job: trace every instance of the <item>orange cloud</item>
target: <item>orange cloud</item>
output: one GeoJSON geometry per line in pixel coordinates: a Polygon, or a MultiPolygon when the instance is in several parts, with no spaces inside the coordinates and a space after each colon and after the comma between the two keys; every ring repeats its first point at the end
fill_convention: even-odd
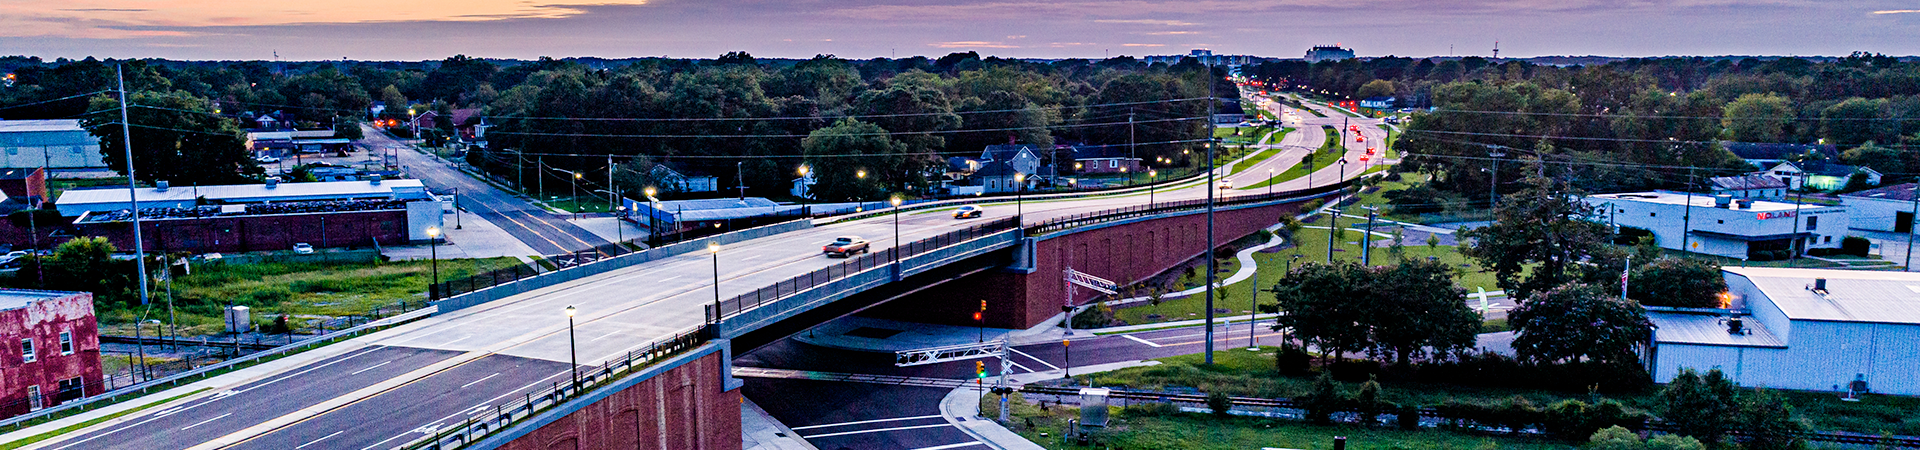
{"type": "Polygon", "coordinates": [[[266,1],[262,2],[117,0],[7,0],[0,3],[0,37],[50,36],[92,38],[120,38],[156,36],[151,32],[134,30],[159,27],[279,26],[284,25],[377,23],[435,21],[472,22],[535,18],[564,18],[584,14],[586,5],[631,6],[648,4],[649,0],[583,0],[583,4],[552,4],[521,0],[413,0],[398,2],[379,0],[336,0],[325,2],[266,1]]]}

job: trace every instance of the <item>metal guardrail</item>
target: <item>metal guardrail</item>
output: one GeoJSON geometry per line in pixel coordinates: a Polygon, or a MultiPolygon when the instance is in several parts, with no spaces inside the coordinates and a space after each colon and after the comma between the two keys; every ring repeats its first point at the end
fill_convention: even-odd
{"type": "Polygon", "coordinates": [[[514,423],[532,418],[538,414],[631,374],[654,363],[706,343],[709,339],[706,326],[702,325],[650,344],[646,350],[629,352],[623,357],[605,362],[602,366],[589,368],[582,372],[577,385],[572,382],[554,382],[548,387],[490,408],[476,408],[457,426],[439,430],[395,447],[396,450],[449,450],[463,448],[492,433],[506,429],[514,423]]]}
{"type": "MultiPolygon", "coordinates": [[[[884,267],[893,262],[978,238],[1017,228],[1019,224],[1017,217],[1007,217],[888,249],[880,253],[869,253],[852,258],[849,261],[785,280],[721,302],[719,306],[723,319],[728,316],[738,315],[743,311],[872,269],[884,267]]],[[[710,323],[715,321],[715,305],[706,305],[705,310],[706,320],[710,323]]]]}
{"type": "MultiPolygon", "coordinates": [[[[1188,200],[1184,201],[1155,203],[1087,213],[1058,218],[1027,226],[1026,236],[1040,236],[1067,229],[1103,223],[1128,220],[1133,218],[1170,213],[1206,209],[1207,200],[1188,200]]],[[[1298,199],[1303,200],[1338,191],[1350,185],[1352,180],[1308,189],[1266,194],[1227,196],[1214,199],[1215,208],[1298,199]]]]}
{"type": "MultiPolygon", "coordinates": [[[[901,212],[910,212],[930,209],[988,203],[1000,203],[1009,200],[1033,200],[1037,201],[1070,198],[1130,194],[1149,191],[1151,189],[1166,189],[1173,185],[1185,183],[1205,177],[1207,172],[1203,171],[1183,178],[1134,185],[1116,188],[1082,190],[1063,192],[1032,193],[1011,195],[999,194],[988,196],[968,196],[903,205],[897,208],[901,212]]],[[[818,226],[883,216],[893,212],[895,208],[877,208],[871,210],[819,219],[818,226]]]]}
{"type": "Polygon", "coordinates": [[[306,339],[265,351],[253,353],[190,371],[146,382],[125,388],[0,421],[0,428],[10,432],[25,428],[27,422],[64,413],[76,413],[113,404],[124,398],[142,396],[154,391],[168,389],[223,374],[232,369],[324,345],[430,316],[435,309],[425,308],[411,312],[373,321],[361,325],[306,339]]]}
{"type": "MultiPolygon", "coordinates": [[[[1900,448],[1920,448],[1920,438],[1883,436],[1838,432],[1805,431],[1796,433],[1797,437],[1809,441],[1851,444],[1882,445],[1900,448]]],[[[1197,394],[1111,390],[1108,397],[1115,399],[1168,403],[1183,403],[1205,406],[1208,400],[1205,394],[1197,394]]],[[[1230,404],[1241,407],[1300,409],[1291,399],[1271,399],[1248,397],[1229,397],[1230,404]]],[[[1074,397],[1080,395],[1079,389],[1032,385],[1026,385],[1019,390],[1024,393],[1065,397],[1074,397]]],[[[1433,407],[1423,407],[1418,410],[1423,418],[1450,420],[1472,420],[1464,418],[1451,417],[1440,414],[1433,407]]],[[[1653,431],[1671,432],[1674,428],[1669,424],[1657,421],[1649,421],[1643,428],[1653,431]]],[[[1739,436],[1745,434],[1739,430],[1730,430],[1728,435],[1739,436]]]]}

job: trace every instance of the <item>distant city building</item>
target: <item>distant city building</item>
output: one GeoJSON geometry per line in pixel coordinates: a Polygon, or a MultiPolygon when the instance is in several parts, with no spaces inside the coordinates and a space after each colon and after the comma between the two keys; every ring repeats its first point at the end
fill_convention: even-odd
{"type": "Polygon", "coordinates": [[[290,157],[297,153],[306,153],[310,154],[346,150],[350,145],[350,139],[336,137],[336,132],[330,129],[308,130],[276,129],[253,129],[247,131],[246,147],[258,156],[290,157]]]}
{"type": "Polygon", "coordinates": [[[1915,352],[1915,342],[1920,342],[1920,310],[1912,307],[1920,298],[1914,287],[1920,284],[1920,274],[1879,271],[1745,267],[1727,267],[1722,274],[1728,285],[1727,309],[1650,308],[1649,317],[1656,327],[1647,362],[1655,382],[1670,382],[1683,367],[1701,371],[1719,369],[1737,386],[1840,393],[1843,398],[1865,393],[1893,395],[1920,395],[1920,352],[1915,352]]]}
{"type": "Polygon", "coordinates": [[[92,293],[11,289],[0,289],[0,341],[7,344],[0,349],[0,396],[0,419],[58,405],[67,401],[100,394],[105,390],[92,293]]]}
{"type": "Polygon", "coordinates": [[[1198,63],[1209,66],[1236,66],[1256,63],[1268,59],[1250,55],[1216,55],[1208,49],[1196,49],[1185,55],[1154,55],[1142,57],[1142,61],[1148,64],[1158,63],[1171,65],[1176,64],[1186,58],[1194,58],[1198,63]]]}
{"type": "Polygon", "coordinates": [[[1596,221],[1642,230],[1651,234],[1659,247],[1742,259],[1767,260],[1777,258],[1774,252],[1839,247],[1849,227],[1848,208],[1813,204],[1798,204],[1677,192],[1657,191],[1586,196],[1585,202],[1600,209],[1596,221]]]}
{"type": "MultiPolygon", "coordinates": [[[[137,189],[141,207],[142,226],[147,248],[164,251],[211,252],[234,252],[289,249],[294,243],[306,243],[318,247],[370,247],[376,245],[397,245],[428,240],[427,227],[444,226],[445,201],[426,190],[419,180],[373,180],[366,181],[256,184],[188,187],[161,186],[137,189]]],[[[74,235],[107,237],[117,248],[132,248],[133,242],[127,188],[66,190],[55,203],[62,214],[74,218],[74,235]]],[[[20,226],[0,223],[0,236],[11,235],[20,226]]],[[[42,239],[42,246],[58,245],[42,239]]],[[[16,249],[27,243],[14,241],[16,249]]]]}
{"type": "Polygon", "coordinates": [[[1332,60],[1334,61],[1355,58],[1355,53],[1353,50],[1344,48],[1337,46],[1315,46],[1306,52],[1304,59],[1309,63],[1332,60]]]}
{"type": "Polygon", "coordinates": [[[64,119],[60,120],[0,120],[0,168],[37,168],[41,167],[57,169],[78,168],[105,168],[106,164],[99,148],[99,139],[82,127],[80,120],[64,119]]]}

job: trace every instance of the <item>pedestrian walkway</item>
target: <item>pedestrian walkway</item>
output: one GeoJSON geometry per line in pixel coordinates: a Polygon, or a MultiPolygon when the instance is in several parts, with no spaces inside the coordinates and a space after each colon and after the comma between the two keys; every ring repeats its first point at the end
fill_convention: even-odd
{"type": "Polygon", "coordinates": [[[742,426],[743,450],[819,450],[783,423],[774,418],[757,404],[742,398],[742,426]]]}

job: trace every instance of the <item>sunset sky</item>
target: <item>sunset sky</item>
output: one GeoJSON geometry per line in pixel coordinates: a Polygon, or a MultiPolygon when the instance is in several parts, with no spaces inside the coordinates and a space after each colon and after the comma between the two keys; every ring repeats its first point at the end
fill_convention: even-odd
{"type": "Polygon", "coordinates": [[[1744,0],[1344,0],[1053,0],[415,0],[395,2],[366,0],[0,0],[0,53],[58,57],[160,57],[182,59],[271,59],[277,50],[282,59],[435,60],[455,54],[509,58],[588,56],[611,57],[660,56],[708,58],[739,49],[764,57],[936,55],[969,50],[1006,57],[1059,58],[1183,53],[1197,47],[1218,53],[1298,57],[1311,45],[1341,43],[1369,56],[1487,55],[1498,39],[1503,56],[1580,55],[1625,56],[1704,55],[1844,55],[1856,49],[1896,55],[1920,55],[1920,1],[1744,0]]]}

